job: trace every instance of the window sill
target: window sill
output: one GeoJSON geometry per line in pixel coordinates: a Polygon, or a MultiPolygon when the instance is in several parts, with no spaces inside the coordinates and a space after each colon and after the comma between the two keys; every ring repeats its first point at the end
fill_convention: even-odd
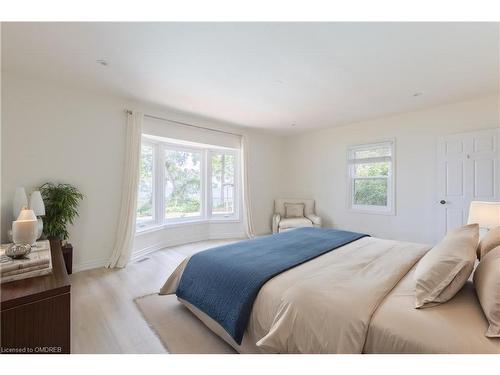
{"type": "Polygon", "coordinates": [[[200,219],[178,222],[165,223],[158,225],[153,225],[140,229],[136,229],[135,236],[139,236],[155,232],[162,230],[182,227],[194,225],[205,224],[222,224],[241,223],[241,219],[237,218],[227,218],[229,219],[221,218],[214,218],[210,219],[200,219]]]}
{"type": "Polygon", "coordinates": [[[351,208],[347,209],[352,213],[369,214],[379,215],[394,216],[395,214],[395,210],[386,211],[384,210],[378,210],[374,209],[374,210],[369,209],[355,208],[351,208]]]}

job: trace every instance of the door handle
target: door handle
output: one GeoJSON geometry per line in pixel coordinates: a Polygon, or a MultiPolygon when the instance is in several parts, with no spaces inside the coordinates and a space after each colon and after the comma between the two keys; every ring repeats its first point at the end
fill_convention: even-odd
{"type": "Polygon", "coordinates": [[[445,200],[441,200],[439,203],[443,205],[447,203],[445,200]]]}

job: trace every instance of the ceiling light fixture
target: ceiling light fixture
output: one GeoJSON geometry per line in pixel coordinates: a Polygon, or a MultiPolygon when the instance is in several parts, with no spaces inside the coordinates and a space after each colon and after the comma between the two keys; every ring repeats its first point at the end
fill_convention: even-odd
{"type": "Polygon", "coordinates": [[[418,97],[423,95],[423,93],[421,92],[417,92],[413,94],[413,97],[418,97]]]}
{"type": "Polygon", "coordinates": [[[108,64],[108,62],[106,60],[102,59],[98,59],[97,58],[96,63],[101,65],[103,66],[107,66],[108,64]]]}

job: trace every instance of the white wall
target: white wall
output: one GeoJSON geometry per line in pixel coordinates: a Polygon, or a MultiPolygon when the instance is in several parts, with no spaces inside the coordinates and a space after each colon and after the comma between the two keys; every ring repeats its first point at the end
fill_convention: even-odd
{"type": "MultiPolygon", "coordinates": [[[[2,79],[2,172],[1,195],[2,241],[6,240],[6,232],[12,219],[11,204],[15,187],[24,186],[29,190],[46,181],[67,182],[79,187],[86,196],[80,208],[80,217],[70,231],[70,239],[75,248],[74,260],[76,270],[100,266],[109,258],[113,244],[118,218],[125,138],[125,107],[182,121],[237,131],[248,135],[251,143],[249,169],[255,229],[260,234],[269,233],[274,197],[315,197],[318,211],[325,220],[325,225],[371,233],[380,237],[431,243],[436,240],[435,229],[436,151],[437,139],[440,135],[499,127],[499,97],[490,97],[334,128],[315,131],[286,138],[219,123],[210,120],[124,99],[108,94],[91,92],[3,74],[2,79]],[[396,216],[351,213],[346,206],[346,150],[348,146],[387,139],[396,138],[396,216]]],[[[188,241],[243,234],[243,225],[204,224],[169,229],[137,237],[136,250],[150,249],[188,241]]]]}
{"type": "MultiPolygon", "coordinates": [[[[118,220],[125,139],[125,108],[137,109],[151,114],[212,127],[234,130],[248,135],[250,143],[249,171],[251,184],[252,204],[256,231],[260,234],[269,233],[274,198],[279,194],[279,174],[281,167],[282,139],[269,134],[236,127],[150,105],[134,102],[108,94],[84,91],[77,88],[58,86],[49,83],[3,74],[2,79],[2,145],[1,195],[2,241],[6,241],[6,232],[12,221],[12,201],[14,190],[17,186],[25,186],[29,191],[47,181],[70,183],[78,187],[86,196],[80,207],[80,216],[70,231],[70,240],[75,247],[74,264],[76,270],[101,266],[110,257],[118,220]]],[[[243,233],[241,225],[226,226],[218,224],[178,228],[140,237],[137,248],[152,247],[162,243],[169,244],[212,237],[243,233]]]]}
{"type": "Polygon", "coordinates": [[[285,157],[287,169],[284,193],[290,197],[316,198],[317,212],[325,219],[325,225],[350,230],[365,232],[384,238],[430,243],[437,241],[436,192],[436,157],[438,137],[455,133],[499,127],[499,97],[493,96],[400,115],[302,134],[288,138],[285,144],[285,157]],[[348,146],[379,141],[392,138],[396,139],[396,212],[394,216],[354,213],[347,208],[347,173],[346,154],[348,146]]]}

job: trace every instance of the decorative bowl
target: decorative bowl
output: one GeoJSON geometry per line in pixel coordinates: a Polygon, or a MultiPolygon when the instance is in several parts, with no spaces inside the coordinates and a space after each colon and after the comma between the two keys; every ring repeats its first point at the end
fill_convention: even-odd
{"type": "Polygon", "coordinates": [[[6,249],[5,254],[7,256],[13,259],[17,259],[22,258],[29,254],[31,251],[31,245],[27,244],[13,244],[6,249]]]}

